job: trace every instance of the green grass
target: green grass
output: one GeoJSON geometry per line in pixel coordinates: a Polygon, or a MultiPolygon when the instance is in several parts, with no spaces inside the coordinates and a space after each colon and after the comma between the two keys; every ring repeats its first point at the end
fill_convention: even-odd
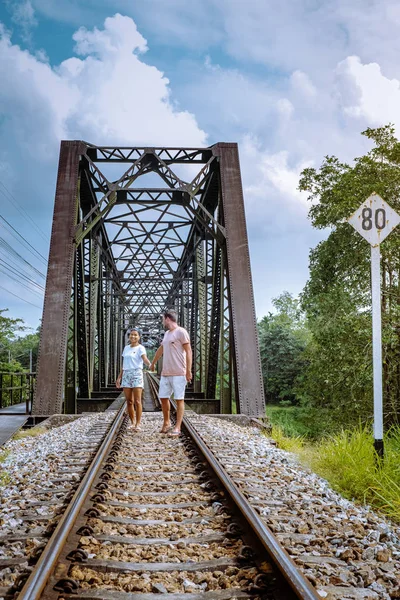
{"type": "Polygon", "coordinates": [[[287,407],[276,405],[267,405],[266,409],[266,413],[272,425],[279,426],[287,437],[293,437],[300,436],[312,440],[316,440],[327,434],[332,433],[340,429],[341,423],[337,415],[333,415],[331,410],[325,409],[319,409],[293,406],[287,407]]]}
{"type": "MultiPolygon", "coordinates": [[[[0,469],[0,487],[6,485],[10,482],[10,477],[8,473],[9,472],[3,471],[5,470],[0,469]]],[[[10,451],[8,450],[2,450],[0,453],[0,464],[4,462],[10,453],[10,451]]]]}
{"type": "Polygon", "coordinates": [[[272,425],[272,429],[271,433],[267,434],[267,437],[272,437],[276,443],[279,448],[290,452],[299,453],[304,449],[304,437],[296,435],[292,437],[285,435],[283,429],[278,425],[272,425]]]}
{"type": "Polygon", "coordinates": [[[400,522],[400,427],[392,428],[384,437],[385,453],[383,462],[378,458],[374,450],[372,432],[370,427],[361,425],[350,430],[344,430],[325,437],[316,442],[312,442],[303,437],[286,435],[281,427],[273,425],[271,437],[276,441],[278,447],[296,453],[302,462],[308,466],[316,473],[324,478],[330,483],[331,487],[346,498],[362,504],[367,504],[395,521],[400,522]]]}
{"type": "Polygon", "coordinates": [[[0,487],[4,486],[9,484],[11,480],[10,476],[8,472],[2,471],[4,472],[0,472],[0,487]]]}
{"type": "Polygon", "coordinates": [[[373,447],[373,436],[369,426],[359,426],[351,430],[346,430],[319,442],[314,446],[314,451],[309,454],[309,464],[313,470],[328,480],[333,488],[349,499],[353,499],[359,502],[371,505],[396,521],[400,521],[400,428],[394,428],[386,434],[384,439],[385,449],[385,456],[383,462],[377,457],[373,447]]]}
{"type": "Polygon", "coordinates": [[[13,435],[12,439],[14,440],[18,440],[23,439],[29,437],[36,437],[48,432],[48,429],[39,425],[22,431],[20,431],[13,435]]]}
{"type": "Polygon", "coordinates": [[[10,450],[4,450],[0,451],[0,463],[4,462],[10,453],[10,450]]]}

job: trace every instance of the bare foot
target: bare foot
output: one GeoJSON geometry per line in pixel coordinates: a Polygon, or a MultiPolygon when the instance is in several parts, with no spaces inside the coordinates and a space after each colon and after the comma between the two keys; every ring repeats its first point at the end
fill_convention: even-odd
{"type": "Polygon", "coordinates": [[[174,429],[168,433],[168,436],[171,437],[179,437],[181,434],[180,430],[174,429]]]}
{"type": "Polygon", "coordinates": [[[162,430],[161,428],[160,433],[166,434],[167,433],[168,433],[172,426],[170,422],[168,425],[164,425],[163,423],[162,430]]]}

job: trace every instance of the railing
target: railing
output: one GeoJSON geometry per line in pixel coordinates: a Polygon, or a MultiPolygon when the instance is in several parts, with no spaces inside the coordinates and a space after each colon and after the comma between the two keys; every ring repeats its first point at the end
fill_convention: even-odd
{"type": "Polygon", "coordinates": [[[17,404],[26,403],[26,414],[30,414],[30,408],[32,405],[34,390],[36,379],[36,373],[22,373],[0,372],[0,410],[17,404]]]}

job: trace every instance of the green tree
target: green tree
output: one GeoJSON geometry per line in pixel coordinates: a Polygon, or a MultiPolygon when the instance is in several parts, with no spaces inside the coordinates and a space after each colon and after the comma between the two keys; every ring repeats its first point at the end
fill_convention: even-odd
{"type": "Polygon", "coordinates": [[[34,372],[36,368],[40,333],[38,328],[37,333],[28,334],[25,336],[20,336],[10,343],[10,347],[11,353],[11,357],[19,362],[22,366],[23,370],[30,370],[30,359],[32,353],[32,368],[34,372]]]}
{"type": "Polygon", "coordinates": [[[304,318],[297,299],[287,292],[283,292],[279,297],[272,301],[277,314],[270,313],[258,323],[262,368],[267,402],[274,403],[280,402],[293,403],[297,401],[296,386],[298,380],[305,368],[304,359],[304,352],[309,335],[304,322],[304,318]]]}
{"type": "MultiPolygon", "coordinates": [[[[299,188],[308,192],[312,204],[309,215],[315,228],[330,227],[332,231],[327,240],[323,241],[310,254],[310,278],[302,295],[302,306],[306,312],[308,325],[312,333],[312,342],[307,349],[308,367],[302,384],[302,395],[311,405],[332,407],[340,416],[348,418],[372,416],[372,356],[370,274],[370,245],[345,221],[374,190],[383,197],[396,211],[400,213],[400,144],[394,135],[394,128],[390,125],[377,129],[368,129],[362,133],[373,143],[373,148],[364,156],[356,158],[352,166],[341,162],[335,157],[326,157],[319,170],[308,168],[303,171],[299,188]]],[[[382,307],[384,382],[384,406],[386,423],[397,422],[400,414],[400,289],[399,285],[400,267],[400,231],[396,230],[381,244],[382,266],[382,307]]]]}
{"type": "Polygon", "coordinates": [[[4,313],[9,309],[0,309],[0,371],[15,371],[22,367],[17,361],[10,360],[11,345],[16,336],[16,332],[27,330],[22,319],[14,319],[4,316],[4,313]]]}

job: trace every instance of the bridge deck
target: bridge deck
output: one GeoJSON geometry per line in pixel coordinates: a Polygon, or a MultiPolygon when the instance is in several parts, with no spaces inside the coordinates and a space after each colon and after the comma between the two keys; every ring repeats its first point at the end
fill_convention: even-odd
{"type": "Polygon", "coordinates": [[[28,415],[25,414],[26,406],[25,402],[20,404],[14,405],[0,410],[0,446],[6,443],[25,423],[28,419],[28,415]],[[1,414],[3,413],[7,413],[9,414],[1,414]],[[11,415],[10,413],[15,413],[11,415]]]}

